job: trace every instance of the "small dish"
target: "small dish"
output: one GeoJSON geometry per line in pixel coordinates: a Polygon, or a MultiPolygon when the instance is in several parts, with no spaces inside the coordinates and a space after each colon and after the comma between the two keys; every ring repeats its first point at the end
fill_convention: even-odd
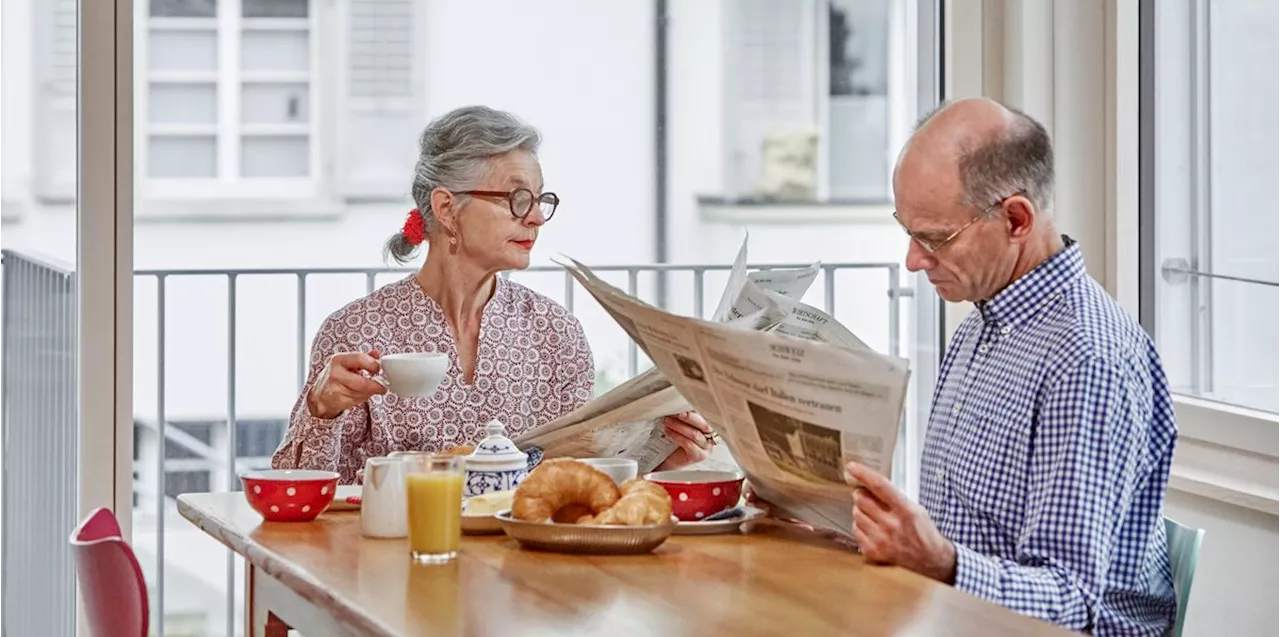
{"type": "Polygon", "coordinates": [[[765,511],[757,508],[748,506],[743,508],[742,513],[731,518],[706,521],[682,521],[678,523],[673,533],[677,535],[712,535],[740,533],[744,525],[765,515],[765,511]]]}
{"type": "Polygon", "coordinates": [[[337,485],[334,499],[327,511],[349,511],[361,509],[361,495],[362,487],[359,485],[337,485]]]}
{"type": "Polygon", "coordinates": [[[673,517],[668,524],[635,526],[584,525],[530,522],[513,519],[509,510],[498,513],[495,517],[506,534],[517,541],[523,548],[561,553],[605,555],[631,555],[649,553],[666,541],[677,526],[673,517]]]}
{"type": "Polygon", "coordinates": [[[467,515],[464,513],[461,518],[461,528],[463,533],[467,535],[482,535],[503,534],[503,529],[502,524],[495,515],[467,515]]]}
{"type": "Polygon", "coordinates": [[[312,470],[258,470],[244,473],[240,477],[243,484],[245,497],[252,508],[269,522],[305,522],[312,521],[330,506],[335,496],[339,474],[335,472],[312,470]]]}
{"type": "Polygon", "coordinates": [[[475,535],[502,533],[502,526],[495,517],[496,513],[510,509],[514,490],[494,492],[464,499],[461,523],[463,534],[475,535]]]}

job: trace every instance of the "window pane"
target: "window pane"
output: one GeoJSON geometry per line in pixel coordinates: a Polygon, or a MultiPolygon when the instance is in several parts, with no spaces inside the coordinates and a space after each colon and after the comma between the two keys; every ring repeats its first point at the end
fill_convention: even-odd
{"type": "Polygon", "coordinates": [[[211,178],[216,176],[216,136],[151,136],[148,146],[148,176],[155,178],[211,178]]]}
{"type": "Polygon", "coordinates": [[[306,177],[308,173],[308,157],[309,149],[308,138],[304,136],[247,136],[242,139],[242,175],[247,178],[287,178],[306,177]]]}
{"type": "Polygon", "coordinates": [[[154,17],[216,17],[216,0],[150,0],[150,15],[154,17]]]}
{"type": "MultiPolygon", "coordinates": [[[[1209,86],[1210,137],[1208,166],[1210,183],[1209,266],[1213,273],[1275,282],[1280,265],[1275,237],[1280,234],[1280,217],[1277,213],[1275,180],[1280,168],[1276,139],[1280,136],[1279,27],[1280,13],[1274,0],[1209,2],[1210,49],[1209,86]]],[[[1277,288],[1214,279],[1208,296],[1212,319],[1209,352],[1212,358],[1210,394],[1222,400],[1277,411],[1278,335],[1277,288]]]]}
{"type": "Polygon", "coordinates": [[[148,68],[153,71],[210,71],[217,69],[217,33],[209,30],[175,31],[169,30],[153,30],[147,43],[148,55],[148,68]]]}
{"type": "Polygon", "coordinates": [[[213,83],[171,84],[163,84],[151,83],[148,92],[148,118],[151,123],[160,124],[209,124],[216,122],[217,102],[216,87],[213,83]]]}
{"type": "Polygon", "coordinates": [[[309,121],[309,86],[303,83],[291,84],[247,83],[242,87],[241,120],[245,123],[303,123],[309,121]]]}
{"type": "Polygon", "coordinates": [[[310,67],[310,52],[307,31],[267,31],[245,30],[242,37],[241,68],[247,71],[307,71],[310,67]]]}
{"type": "Polygon", "coordinates": [[[242,13],[244,18],[267,17],[307,17],[309,0],[243,0],[242,13]]]}
{"type": "Polygon", "coordinates": [[[1280,161],[1275,140],[1280,134],[1278,19],[1277,3],[1263,0],[1203,3],[1155,2],[1155,95],[1148,99],[1156,111],[1157,129],[1154,138],[1156,241],[1156,336],[1175,391],[1258,409],[1276,411],[1280,381],[1277,274],[1280,267],[1275,239],[1280,230],[1274,188],[1280,161]]]}

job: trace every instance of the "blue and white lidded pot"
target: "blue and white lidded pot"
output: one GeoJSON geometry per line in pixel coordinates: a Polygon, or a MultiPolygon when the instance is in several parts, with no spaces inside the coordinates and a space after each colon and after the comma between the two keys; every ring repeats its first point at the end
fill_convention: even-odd
{"type": "Polygon", "coordinates": [[[505,427],[500,421],[493,420],[485,425],[486,436],[466,459],[466,475],[464,485],[464,497],[473,497],[481,494],[515,489],[528,474],[528,457],[526,453],[519,450],[513,442],[505,436],[505,427]]]}

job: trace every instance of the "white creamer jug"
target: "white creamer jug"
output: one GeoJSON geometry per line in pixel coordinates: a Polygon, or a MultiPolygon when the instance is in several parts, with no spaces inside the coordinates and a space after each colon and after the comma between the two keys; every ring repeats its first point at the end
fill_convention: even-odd
{"type": "Polygon", "coordinates": [[[373,457],[366,460],[362,490],[361,517],[362,535],[374,538],[402,538],[407,536],[406,479],[403,460],[398,457],[373,457]]]}

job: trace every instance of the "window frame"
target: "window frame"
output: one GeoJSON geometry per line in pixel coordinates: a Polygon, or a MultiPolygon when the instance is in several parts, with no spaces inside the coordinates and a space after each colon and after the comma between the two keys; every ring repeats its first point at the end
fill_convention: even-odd
{"type": "MultiPolygon", "coordinates": [[[[138,178],[139,200],[153,205],[143,205],[139,216],[179,216],[189,207],[198,214],[221,206],[227,200],[262,200],[264,212],[278,208],[278,201],[308,201],[321,200],[328,115],[322,91],[326,79],[319,42],[326,34],[323,2],[309,0],[307,18],[243,18],[241,0],[217,3],[217,16],[210,18],[151,17],[149,2],[134,2],[134,19],[146,28],[139,29],[134,40],[134,106],[138,125],[134,127],[134,170],[138,178]],[[308,118],[306,124],[246,124],[241,121],[241,97],[246,75],[239,66],[243,33],[253,30],[294,30],[307,32],[309,68],[304,72],[262,72],[249,75],[262,83],[308,83],[308,118]],[[215,175],[210,178],[156,178],[148,175],[149,141],[157,126],[169,134],[215,135],[215,175]],[[241,176],[241,151],[247,125],[251,135],[294,134],[305,126],[308,145],[306,178],[254,178],[241,176]],[[217,68],[211,72],[151,72],[148,67],[148,35],[155,30],[215,31],[217,46],[217,68]],[[153,125],[149,120],[149,91],[157,75],[163,83],[209,83],[212,76],[217,107],[214,124],[153,125]]],[[[324,206],[309,208],[320,213],[324,206]]]]}
{"type": "MultiPolygon", "coordinates": [[[[1113,255],[1128,254],[1131,265],[1119,262],[1111,286],[1127,309],[1135,313],[1144,329],[1154,338],[1156,319],[1156,290],[1161,274],[1156,259],[1156,150],[1155,0],[1140,0],[1126,11],[1118,10],[1121,26],[1109,33],[1115,97],[1111,105],[1116,123],[1116,157],[1121,159],[1111,178],[1116,180],[1112,214],[1108,226],[1113,255]],[[1123,176],[1136,177],[1137,191],[1128,191],[1123,176]]],[[[1280,491],[1275,470],[1280,461],[1280,418],[1277,414],[1175,392],[1173,399],[1179,434],[1168,488],[1271,514],[1280,514],[1280,491]]]]}

